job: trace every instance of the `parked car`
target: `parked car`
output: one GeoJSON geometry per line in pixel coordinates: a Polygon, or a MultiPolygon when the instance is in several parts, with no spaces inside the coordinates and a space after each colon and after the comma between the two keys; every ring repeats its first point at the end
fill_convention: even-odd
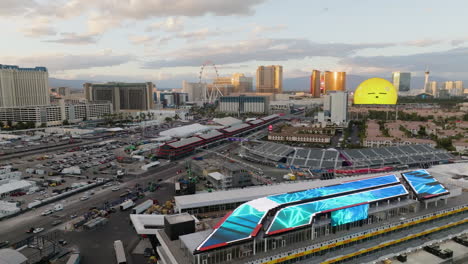
{"type": "Polygon", "coordinates": [[[7,247],[10,243],[9,241],[1,241],[0,244],[0,249],[3,248],[7,247]]]}
{"type": "Polygon", "coordinates": [[[120,189],[120,187],[118,186],[113,187],[111,190],[114,191],[119,191],[120,189]]]}
{"type": "Polygon", "coordinates": [[[42,216],[46,216],[51,214],[54,213],[54,210],[50,209],[47,210],[41,213],[42,216]]]}
{"type": "Polygon", "coordinates": [[[40,233],[40,232],[44,231],[44,228],[38,227],[40,228],[35,228],[33,231],[34,234],[40,233]]]}
{"type": "Polygon", "coordinates": [[[52,226],[56,226],[62,223],[62,220],[56,220],[52,222],[52,226]]]}
{"type": "Polygon", "coordinates": [[[89,196],[83,196],[79,198],[81,199],[79,200],[84,201],[89,199],[89,196]]]}

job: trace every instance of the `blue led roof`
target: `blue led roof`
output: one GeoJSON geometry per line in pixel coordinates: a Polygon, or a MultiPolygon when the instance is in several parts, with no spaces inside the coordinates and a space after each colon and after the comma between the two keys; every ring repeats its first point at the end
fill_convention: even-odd
{"type": "Polygon", "coordinates": [[[250,237],[252,233],[255,229],[260,221],[264,216],[265,212],[261,212],[257,210],[251,206],[247,204],[243,204],[233,211],[233,213],[226,218],[226,219],[218,228],[209,238],[203,245],[201,250],[208,249],[215,245],[221,245],[228,242],[232,242],[250,237]]]}
{"type": "Polygon", "coordinates": [[[432,176],[425,170],[418,170],[409,172],[402,173],[403,177],[407,182],[410,186],[410,187],[419,199],[426,199],[442,195],[449,193],[442,184],[441,184],[432,176]]]}
{"type": "Polygon", "coordinates": [[[348,195],[302,204],[289,206],[278,211],[273,220],[267,232],[269,235],[283,232],[306,225],[310,224],[314,216],[318,213],[324,213],[328,211],[334,211],[338,209],[377,201],[388,198],[401,196],[408,193],[403,185],[399,184],[394,186],[386,187],[348,195]]]}
{"type": "Polygon", "coordinates": [[[368,214],[369,204],[364,204],[356,206],[355,206],[331,212],[331,225],[333,226],[337,226],[362,220],[366,219],[368,218],[368,214]]]}
{"type": "Polygon", "coordinates": [[[282,204],[290,203],[302,200],[310,199],[332,195],[342,193],[370,188],[375,188],[377,187],[395,183],[399,183],[398,178],[394,175],[388,175],[386,176],[378,177],[348,182],[336,185],[329,186],[297,192],[277,195],[269,196],[267,198],[276,202],[282,204]]]}
{"type": "Polygon", "coordinates": [[[241,205],[233,211],[231,215],[226,215],[224,219],[214,229],[210,236],[199,246],[197,250],[202,251],[207,250],[226,245],[226,244],[245,239],[248,239],[255,236],[260,228],[263,219],[271,209],[294,202],[315,200],[320,199],[324,199],[333,195],[341,195],[353,192],[399,183],[398,178],[394,175],[386,175],[377,177],[345,182],[340,184],[302,191],[269,196],[262,198],[256,199],[241,205]]]}

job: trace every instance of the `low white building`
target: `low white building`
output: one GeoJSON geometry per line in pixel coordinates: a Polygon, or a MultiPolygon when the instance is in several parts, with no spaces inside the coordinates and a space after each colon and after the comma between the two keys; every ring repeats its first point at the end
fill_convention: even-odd
{"type": "Polygon", "coordinates": [[[66,174],[81,175],[81,171],[80,167],[76,166],[72,166],[74,167],[64,168],[62,171],[62,173],[66,174]]]}
{"type": "Polygon", "coordinates": [[[0,218],[2,218],[9,215],[14,214],[20,211],[20,210],[19,206],[18,208],[16,203],[12,203],[4,201],[0,201],[0,218]]]}
{"type": "Polygon", "coordinates": [[[22,172],[18,171],[12,171],[14,172],[9,171],[9,172],[0,173],[0,186],[4,184],[6,184],[12,181],[17,181],[21,180],[22,174],[22,172]]]}
{"type": "Polygon", "coordinates": [[[32,188],[32,183],[28,181],[24,180],[19,180],[21,181],[11,181],[8,183],[1,185],[0,186],[0,197],[4,197],[10,194],[11,193],[18,191],[27,191],[31,186],[32,188]]]}
{"type": "Polygon", "coordinates": [[[218,172],[211,172],[213,173],[208,173],[207,178],[208,181],[217,189],[225,189],[231,187],[232,183],[232,179],[229,179],[224,175],[218,172]]]}

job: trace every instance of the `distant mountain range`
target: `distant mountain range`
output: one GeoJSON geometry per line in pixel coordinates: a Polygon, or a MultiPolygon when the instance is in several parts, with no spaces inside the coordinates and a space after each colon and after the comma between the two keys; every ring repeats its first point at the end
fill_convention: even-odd
{"type": "MultiPolygon", "coordinates": [[[[283,80],[283,91],[309,91],[310,87],[310,77],[305,77],[287,78],[283,80]]],[[[68,80],[52,78],[49,78],[49,83],[51,87],[59,87],[63,86],[72,88],[74,90],[82,90],[83,84],[87,82],[94,82],[87,80],[68,80]]],[[[347,90],[351,91],[355,90],[358,85],[366,79],[371,78],[370,76],[352,75],[347,75],[346,82],[347,90]]],[[[182,80],[173,79],[175,80],[168,80],[160,81],[156,82],[158,89],[162,90],[166,89],[181,88],[182,84],[182,80]]],[[[411,82],[411,89],[422,89],[424,82],[424,77],[421,77],[412,77],[411,82]]],[[[430,79],[432,81],[439,81],[437,82],[447,81],[447,79],[442,78],[435,76],[431,76],[430,79]]],[[[468,84],[468,81],[464,81],[465,84],[468,84]]],[[[390,78],[386,78],[387,80],[391,81],[390,78]]]]}

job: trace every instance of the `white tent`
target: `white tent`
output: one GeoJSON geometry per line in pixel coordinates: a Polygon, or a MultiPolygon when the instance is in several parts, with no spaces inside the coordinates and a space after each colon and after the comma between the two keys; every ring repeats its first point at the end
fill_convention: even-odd
{"type": "Polygon", "coordinates": [[[173,137],[178,138],[182,138],[189,137],[195,134],[200,133],[202,133],[211,130],[212,128],[203,125],[197,124],[192,124],[190,125],[173,128],[165,131],[159,132],[160,136],[173,137]]]}

